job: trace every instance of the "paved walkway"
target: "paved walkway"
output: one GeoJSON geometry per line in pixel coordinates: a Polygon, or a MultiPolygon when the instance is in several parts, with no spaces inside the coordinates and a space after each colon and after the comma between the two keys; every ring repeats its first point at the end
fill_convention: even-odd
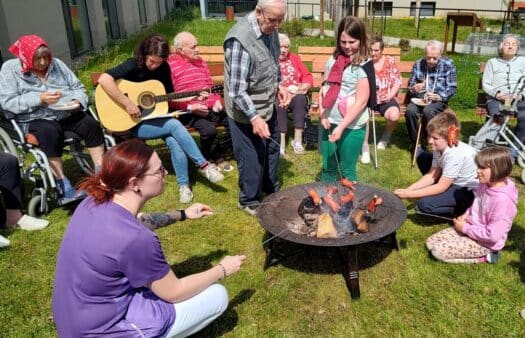
{"type": "MultiPolygon", "coordinates": [[[[470,53],[486,55],[495,55],[496,53],[495,47],[473,46],[462,44],[457,43],[455,47],[455,53],[462,53],[466,54],[470,53]],[[471,48],[473,50],[471,53],[471,48]]],[[[424,40],[409,39],[409,43],[411,47],[423,49],[428,41],[424,40]]],[[[384,41],[386,45],[393,46],[398,46],[399,44],[400,38],[395,37],[383,36],[384,41]]],[[[305,34],[311,36],[319,36],[319,29],[305,29],[305,34]]],[[[324,35],[328,37],[334,37],[334,31],[330,30],[325,30],[324,35]]],[[[449,40],[448,49],[449,52],[452,48],[452,44],[449,40]]]]}

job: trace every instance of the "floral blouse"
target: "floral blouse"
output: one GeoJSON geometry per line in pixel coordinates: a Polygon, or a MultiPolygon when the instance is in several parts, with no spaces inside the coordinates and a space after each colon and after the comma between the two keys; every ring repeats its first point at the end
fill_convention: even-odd
{"type": "Polygon", "coordinates": [[[286,60],[282,61],[279,62],[281,75],[281,84],[286,87],[290,86],[291,85],[298,85],[300,84],[298,80],[300,75],[295,68],[292,62],[288,57],[286,60]]]}
{"type": "Polygon", "coordinates": [[[396,84],[401,84],[401,76],[399,71],[396,65],[393,57],[386,55],[383,63],[383,67],[379,70],[375,70],[376,81],[377,91],[377,96],[378,100],[383,95],[388,95],[392,87],[396,84]]]}

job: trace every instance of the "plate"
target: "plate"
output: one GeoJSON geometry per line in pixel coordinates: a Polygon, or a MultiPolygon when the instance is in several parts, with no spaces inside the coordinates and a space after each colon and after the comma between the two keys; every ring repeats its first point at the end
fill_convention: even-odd
{"type": "Polygon", "coordinates": [[[424,101],[423,99],[417,98],[411,98],[411,102],[419,106],[425,106],[429,104],[431,102],[424,101]]]}
{"type": "Polygon", "coordinates": [[[65,104],[57,103],[59,104],[50,105],[49,108],[56,111],[67,111],[76,110],[80,107],[80,103],[76,102],[75,102],[71,104],[65,104]]]}
{"type": "Polygon", "coordinates": [[[288,88],[288,91],[293,94],[297,94],[299,90],[298,86],[294,85],[290,85],[288,88]]]}

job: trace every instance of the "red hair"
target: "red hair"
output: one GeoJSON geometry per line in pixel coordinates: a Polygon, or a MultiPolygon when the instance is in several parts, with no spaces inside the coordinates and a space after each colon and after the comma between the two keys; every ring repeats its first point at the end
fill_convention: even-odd
{"type": "Polygon", "coordinates": [[[149,169],[148,163],[154,151],[153,149],[140,140],[129,140],[109,149],[104,156],[101,170],[97,173],[83,180],[77,187],[86,191],[88,195],[92,196],[97,204],[103,203],[111,200],[115,193],[122,191],[127,187],[129,180],[133,177],[140,177],[149,169]]]}

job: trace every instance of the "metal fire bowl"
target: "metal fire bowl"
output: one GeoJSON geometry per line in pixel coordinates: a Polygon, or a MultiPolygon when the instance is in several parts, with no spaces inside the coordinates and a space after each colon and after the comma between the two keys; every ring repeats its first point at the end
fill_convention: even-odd
{"type": "Polygon", "coordinates": [[[404,222],[407,216],[406,208],[400,199],[391,192],[367,184],[357,183],[355,189],[354,206],[365,206],[375,194],[383,198],[383,203],[377,207],[367,233],[348,233],[339,238],[320,238],[297,234],[291,231],[283,231],[289,222],[301,222],[302,220],[297,211],[299,205],[304,198],[308,196],[308,190],[313,187],[321,196],[325,195],[326,187],[336,185],[340,193],[348,190],[338,182],[315,182],[302,185],[294,186],[267,196],[257,209],[257,218],[262,227],[270,233],[288,241],[307,245],[333,247],[357,245],[382,238],[396,231],[404,222]]]}

